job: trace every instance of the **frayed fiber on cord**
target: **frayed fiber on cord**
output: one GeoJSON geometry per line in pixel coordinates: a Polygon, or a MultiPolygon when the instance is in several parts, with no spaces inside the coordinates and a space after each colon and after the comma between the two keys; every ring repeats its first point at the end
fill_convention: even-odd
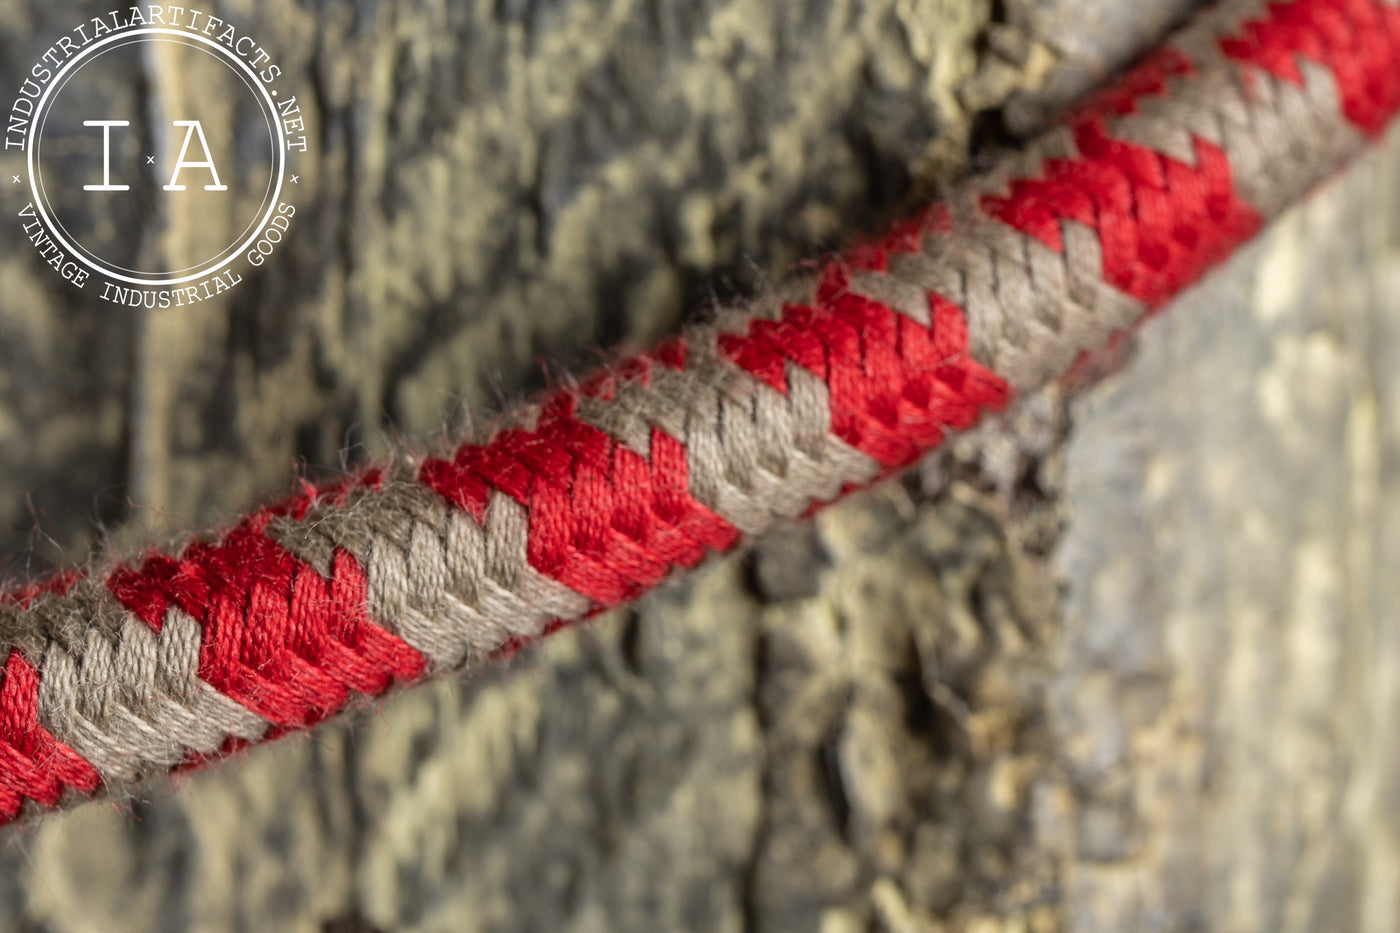
{"type": "Polygon", "coordinates": [[[1065,372],[1076,360],[1161,307],[1382,130],[1400,104],[1400,0],[1226,0],[1034,143],[874,243],[859,246],[789,283],[782,296],[757,300],[540,401],[441,458],[404,457],[258,510],[217,536],[101,572],[70,572],[0,594],[0,822],[59,806],[307,727],[393,687],[496,659],[559,627],[636,598],[674,573],[911,464],[947,436],[1065,372]]]}

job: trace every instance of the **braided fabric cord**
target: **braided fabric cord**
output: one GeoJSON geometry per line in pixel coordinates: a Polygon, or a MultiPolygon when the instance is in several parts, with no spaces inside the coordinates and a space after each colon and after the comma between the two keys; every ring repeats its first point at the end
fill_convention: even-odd
{"type": "Polygon", "coordinates": [[[945,437],[1063,373],[1078,358],[1162,306],[1378,133],[1400,105],[1400,0],[1226,0],[1024,150],[904,224],[789,283],[783,294],[758,300],[545,398],[441,457],[400,459],[260,509],[217,536],[100,571],[72,571],[0,594],[0,822],[67,804],[310,726],[394,687],[497,659],[561,626],[634,599],[674,573],[912,463],[945,437]]]}

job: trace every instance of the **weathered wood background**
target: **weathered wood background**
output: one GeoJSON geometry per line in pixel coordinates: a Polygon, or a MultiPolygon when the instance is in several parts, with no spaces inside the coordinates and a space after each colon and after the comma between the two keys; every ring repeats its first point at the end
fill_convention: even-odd
{"type": "MultiPolygon", "coordinates": [[[[576,633],[562,635],[486,682],[436,684],[398,698],[376,716],[265,747],[122,808],[100,803],[0,837],[0,925],[25,930],[849,931],[1394,930],[1400,916],[1400,602],[1388,590],[1400,560],[1400,149],[1392,142],[1323,190],[1142,334],[1123,368],[1071,401],[1050,392],[897,483],[862,496],[576,633]]],[[[1184,0],[927,0],[434,2],[238,2],[219,11],[258,37],[308,92],[314,141],[292,238],[272,264],[217,303],[139,314],[79,300],[37,260],[14,222],[0,223],[0,542],[13,575],[82,557],[94,542],[217,520],[286,485],[295,468],[381,453],[396,435],[430,439],[448,419],[482,416],[543,381],[538,357],[586,364],[603,346],[643,342],[879,219],[1025,132],[1192,5],[1184,0]]],[[[79,3],[2,0],[0,88],[11,88],[46,44],[85,15],[79,3]]]]}

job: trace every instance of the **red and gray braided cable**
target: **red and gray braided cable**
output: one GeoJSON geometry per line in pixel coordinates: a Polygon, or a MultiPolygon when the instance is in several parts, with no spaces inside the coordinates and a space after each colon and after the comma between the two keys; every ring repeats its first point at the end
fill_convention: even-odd
{"type": "Polygon", "coordinates": [[[0,591],[0,822],[59,806],[310,726],[394,687],[491,661],[563,625],[634,599],[673,574],[915,462],[945,437],[1063,373],[1080,357],[1160,308],[1381,131],[1400,106],[1400,0],[1229,0],[1201,16],[1140,65],[1026,148],[875,241],[826,261],[781,289],[529,405],[440,457],[401,456],[339,483],[305,490],[182,549],[0,591]]]}

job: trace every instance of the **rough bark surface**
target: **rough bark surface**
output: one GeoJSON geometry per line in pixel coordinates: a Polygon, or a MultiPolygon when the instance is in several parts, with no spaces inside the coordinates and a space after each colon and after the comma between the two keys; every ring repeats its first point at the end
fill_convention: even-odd
{"type": "MultiPolygon", "coordinates": [[[[1385,298],[1400,290],[1400,155],[1392,144],[1319,194],[1143,334],[1126,366],[1070,403],[1053,391],[955,444],[905,481],[868,493],[581,631],[560,635],[484,682],[437,684],[397,698],[378,715],[279,742],[121,808],[99,803],[0,838],[0,927],[40,930],[183,929],[705,931],[1387,930],[1400,911],[1400,764],[1387,737],[1400,703],[1400,629],[1384,587],[1400,549],[1384,516],[1400,505],[1399,341],[1385,298]]],[[[229,1],[221,12],[259,36],[308,90],[317,143],[293,237],[273,264],[220,302],[140,315],[79,302],[38,263],[12,223],[0,235],[0,541],[15,572],[81,557],[98,533],[131,542],[162,516],[203,524],[284,486],[292,466],[378,452],[395,433],[418,438],[541,383],[536,356],[586,363],[599,347],[645,341],[853,229],[873,226],[913,192],[933,190],[1010,133],[1021,133],[1192,5],[1181,0],[1136,4],[1132,23],[1113,0],[637,3],[624,0],[420,5],[335,1],[313,5],[229,1]]],[[[74,3],[0,2],[0,87],[11,87],[52,34],[83,17],[74,3]]]]}
{"type": "Polygon", "coordinates": [[[1385,930],[1400,917],[1400,764],[1392,734],[1400,709],[1396,675],[1400,638],[1392,586],[1400,555],[1392,516],[1400,493],[1395,296],[1400,285],[1400,137],[1393,131],[1385,145],[1318,192],[1141,336],[1133,365],[1076,402],[1065,460],[1065,495],[1071,518],[1055,559],[1066,585],[1057,669],[1046,707],[1078,823],[1065,882],[1081,929],[1385,930]]]}

